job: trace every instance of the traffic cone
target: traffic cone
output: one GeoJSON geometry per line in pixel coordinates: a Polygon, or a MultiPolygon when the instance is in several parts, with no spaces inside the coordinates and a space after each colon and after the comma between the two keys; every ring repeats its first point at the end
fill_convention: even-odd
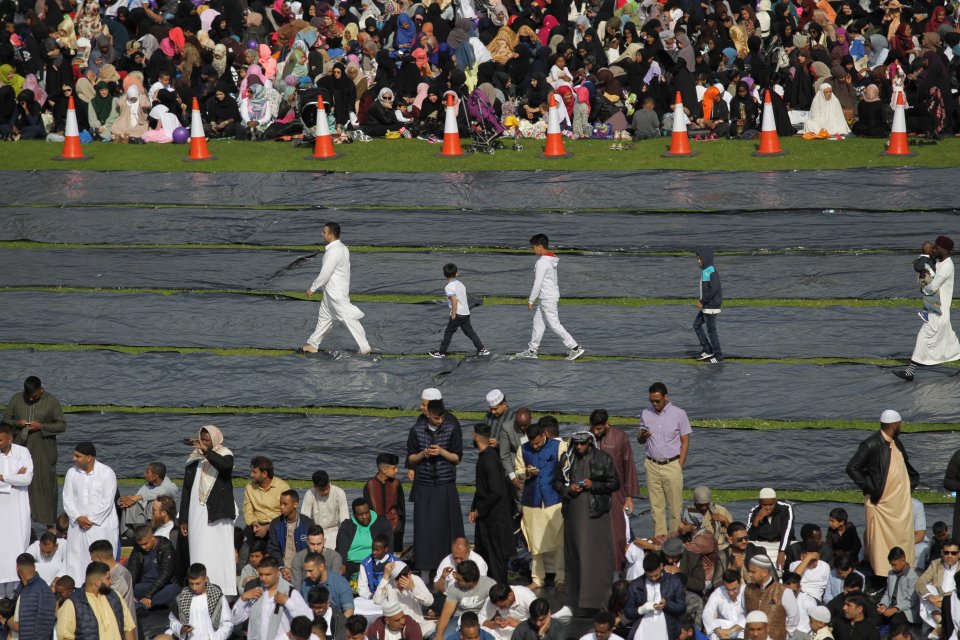
{"type": "Polygon", "coordinates": [[[546,145],[543,153],[537,155],[541,158],[570,158],[573,154],[565,151],[564,147],[563,138],[560,129],[558,107],[555,93],[550,93],[550,104],[548,112],[548,125],[546,139],[546,145]]]}
{"type": "Polygon", "coordinates": [[[183,159],[185,161],[194,161],[217,160],[209,152],[203,128],[202,121],[197,98],[194,97],[192,103],[192,110],[191,133],[189,156],[183,159]]]}
{"type": "Polygon", "coordinates": [[[315,130],[315,147],[313,155],[307,157],[307,159],[324,160],[331,160],[342,156],[335,152],[325,110],[322,96],[318,96],[317,109],[317,120],[315,130]]]}
{"type": "Polygon", "coordinates": [[[758,157],[787,155],[787,152],[781,149],[777,132],[771,99],[770,91],[766,90],[764,105],[759,148],[751,154],[758,157]]]}
{"type": "Polygon", "coordinates": [[[671,144],[667,152],[663,153],[661,157],[692,157],[697,155],[697,152],[691,150],[690,144],[685,122],[685,116],[680,92],[677,90],[674,109],[674,113],[671,144]]]}
{"type": "Polygon", "coordinates": [[[88,156],[84,155],[82,150],[77,122],[73,96],[71,95],[68,100],[68,106],[67,119],[65,129],[64,143],[61,155],[54,157],[53,160],[89,160],[93,156],[88,156]]]}
{"type": "Polygon", "coordinates": [[[905,121],[905,112],[903,92],[898,92],[890,139],[887,148],[881,155],[886,156],[912,157],[918,154],[909,150],[905,121]]]}
{"type": "Polygon", "coordinates": [[[453,92],[448,92],[445,116],[443,145],[438,157],[453,157],[462,156],[464,153],[461,147],[461,143],[457,120],[457,109],[453,92]]]}

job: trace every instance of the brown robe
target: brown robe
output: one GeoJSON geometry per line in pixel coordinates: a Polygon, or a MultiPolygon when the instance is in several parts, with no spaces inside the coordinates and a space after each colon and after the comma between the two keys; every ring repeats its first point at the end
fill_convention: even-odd
{"type": "Polygon", "coordinates": [[[626,533],[627,522],[624,510],[626,498],[637,495],[639,491],[636,469],[630,439],[622,430],[616,427],[610,427],[602,440],[598,441],[599,448],[611,457],[620,483],[620,488],[612,494],[612,502],[610,512],[611,531],[613,546],[614,570],[621,573],[624,567],[627,544],[626,533]]]}

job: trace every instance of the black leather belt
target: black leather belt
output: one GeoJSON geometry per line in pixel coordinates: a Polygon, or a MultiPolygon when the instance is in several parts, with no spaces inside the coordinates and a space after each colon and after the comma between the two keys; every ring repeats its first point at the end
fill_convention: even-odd
{"type": "Polygon", "coordinates": [[[646,459],[656,464],[661,466],[669,464],[675,461],[679,460],[680,456],[678,455],[671,458],[664,460],[659,460],[652,458],[648,456],[646,459]]]}

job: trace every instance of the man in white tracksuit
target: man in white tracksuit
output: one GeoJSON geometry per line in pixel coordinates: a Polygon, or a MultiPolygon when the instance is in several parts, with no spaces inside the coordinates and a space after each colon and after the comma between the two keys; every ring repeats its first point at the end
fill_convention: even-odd
{"type": "Polygon", "coordinates": [[[298,350],[304,353],[316,353],[323,338],[332,328],[335,321],[343,322],[357,343],[361,354],[369,354],[371,349],[359,320],[364,317],[363,312],[351,303],[349,295],[350,283],[350,263],[349,250],[340,240],[340,224],[328,221],[323,228],[322,236],[326,245],[320,273],[307,290],[307,297],[311,299],[314,293],[322,288],[324,296],[319,308],[317,326],[305,345],[298,350]]]}
{"type": "Polygon", "coordinates": [[[531,238],[530,243],[533,251],[539,258],[535,267],[535,281],[528,300],[528,310],[534,311],[534,302],[539,301],[533,320],[532,336],[527,349],[517,354],[517,357],[536,359],[545,328],[545,323],[560,338],[568,351],[567,360],[575,360],[585,352],[564,328],[560,322],[558,312],[559,292],[558,269],[559,258],[549,250],[549,238],[543,234],[537,234],[531,238]]]}

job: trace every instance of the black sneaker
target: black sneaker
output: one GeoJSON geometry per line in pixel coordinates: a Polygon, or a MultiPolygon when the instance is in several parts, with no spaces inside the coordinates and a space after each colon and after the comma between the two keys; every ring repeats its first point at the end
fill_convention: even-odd
{"type": "Polygon", "coordinates": [[[914,376],[906,371],[893,371],[894,375],[906,381],[911,382],[914,380],[914,376]]]}
{"type": "Polygon", "coordinates": [[[431,357],[439,359],[442,359],[446,357],[446,354],[438,350],[433,350],[435,351],[430,351],[428,352],[431,357]]]}

